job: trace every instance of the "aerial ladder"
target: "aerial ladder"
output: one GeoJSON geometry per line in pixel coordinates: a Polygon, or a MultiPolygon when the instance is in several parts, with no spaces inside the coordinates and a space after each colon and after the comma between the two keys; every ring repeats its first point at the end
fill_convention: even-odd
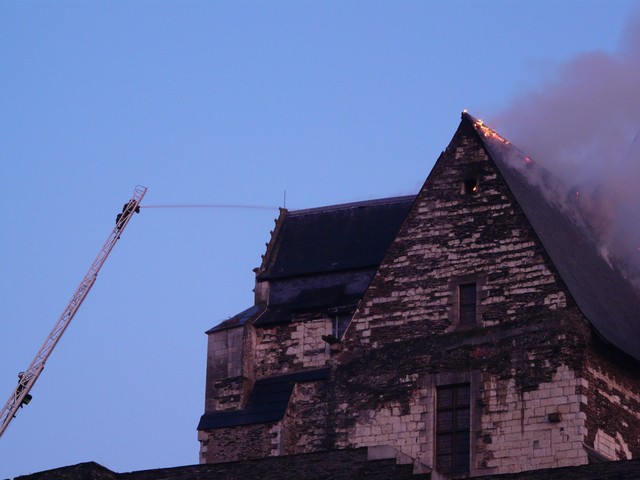
{"type": "Polygon", "coordinates": [[[122,213],[118,214],[115,226],[69,302],[59,317],[45,341],[26,371],[18,373],[19,380],[17,386],[0,412],[0,438],[20,408],[31,400],[30,391],[44,368],[46,362],[96,280],[98,273],[133,215],[140,210],[140,203],[148,188],[141,186],[136,186],[131,199],[123,206],[122,213]]]}

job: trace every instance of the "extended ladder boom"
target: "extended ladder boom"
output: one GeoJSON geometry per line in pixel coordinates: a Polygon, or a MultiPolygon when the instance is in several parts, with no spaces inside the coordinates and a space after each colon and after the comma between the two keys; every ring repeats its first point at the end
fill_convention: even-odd
{"type": "Polygon", "coordinates": [[[85,298],[96,280],[99,271],[125,228],[135,212],[139,212],[139,205],[148,188],[141,186],[136,186],[131,199],[124,206],[121,214],[117,216],[116,224],[90,268],[55,324],[50,333],[28,368],[20,377],[18,384],[0,413],[0,437],[2,435],[28,395],[44,367],[47,360],[85,298]]]}

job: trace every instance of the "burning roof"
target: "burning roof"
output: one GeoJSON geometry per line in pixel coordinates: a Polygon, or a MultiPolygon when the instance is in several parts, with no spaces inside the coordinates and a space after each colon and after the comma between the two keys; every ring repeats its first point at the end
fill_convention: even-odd
{"type": "Polygon", "coordinates": [[[597,243],[598,236],[589,229],[589,225],[567,199],[568,195],[562,195],[563,187],[561,181],[531,159],[492,129],[470,115],[463,113],[463,120],[471,123],[478,133],[486,148],[542,243],[578,306],[602,338],[640,361],[640,291],[630,281],[622,268],[603,253],[602,246],[597,243]]]}

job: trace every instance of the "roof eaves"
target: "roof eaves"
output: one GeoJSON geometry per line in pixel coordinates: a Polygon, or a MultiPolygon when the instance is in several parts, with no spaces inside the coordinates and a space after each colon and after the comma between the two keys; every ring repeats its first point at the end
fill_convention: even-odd
{"type": "Polygon", "coordinates": [[[266,310],[266,307],[258,305],[253,305],[253,306],[224,321],[205,332],[207,334],[244,326],[248,323],[252,323],[259,319],[263,315],[266,310]]]}
{"type": "Polygon", "coordinates": [[[255,383],[244,410],[235,410],[206,414],[202,415],[197,430],[210,430],[228,427],[276,422],[283,418],[287,409],[295,383],[299,383],[325,380],[329,379],[330,367],[308,370],[258,379],[255,383]]]}

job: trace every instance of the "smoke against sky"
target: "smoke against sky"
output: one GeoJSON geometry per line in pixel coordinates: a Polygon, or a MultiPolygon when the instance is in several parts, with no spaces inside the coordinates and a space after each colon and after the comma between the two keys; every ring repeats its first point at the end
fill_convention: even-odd
{"type": "Polygon", "coordinates": [[[521,94],[508,108],[495,116],[491,123],[520,149],[557,177],[564,190],[552,192],[555,199],[566,199],[566,206],[576,207],[585,223],[594,231],[605,259],[616,262],[636,284],[640,284],[640,193],[640,15],[636,14],[627,25],[618,50],[610,53],[599,51],[586,53],[556,67],[536,90],[521,94]]]}

